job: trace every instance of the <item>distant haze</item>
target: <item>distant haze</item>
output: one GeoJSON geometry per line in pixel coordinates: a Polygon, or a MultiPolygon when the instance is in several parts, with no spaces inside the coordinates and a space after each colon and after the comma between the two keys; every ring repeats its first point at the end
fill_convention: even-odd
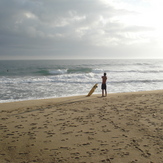
{"type": "Polygon", "coordinates": [[[162,8],[163,4],[163,0],[83,0],[4,0],[0,0],[0,60],[5,59],[79,59],[118,58],[163,58],[163,23],[162,18],[163,12],[162,8]]]}

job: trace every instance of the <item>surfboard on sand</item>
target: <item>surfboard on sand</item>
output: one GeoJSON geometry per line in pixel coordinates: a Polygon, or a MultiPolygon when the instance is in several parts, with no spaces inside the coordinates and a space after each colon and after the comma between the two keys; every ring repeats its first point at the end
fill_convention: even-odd
{"type": "Polygon", "coordinates": [[[98,86],[97,85],[99,84],[96,83],[92,88],[90,91],[87,96],[91,96],[95,90],[98,86]]]}

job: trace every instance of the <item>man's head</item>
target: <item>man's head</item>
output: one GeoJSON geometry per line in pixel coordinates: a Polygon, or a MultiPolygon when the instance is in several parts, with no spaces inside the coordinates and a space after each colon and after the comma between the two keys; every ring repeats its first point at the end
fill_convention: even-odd
{"type": "Polygon", "coordinates": [[[104,76],[106,76],[106,73],[104,73],[104,76]]]}

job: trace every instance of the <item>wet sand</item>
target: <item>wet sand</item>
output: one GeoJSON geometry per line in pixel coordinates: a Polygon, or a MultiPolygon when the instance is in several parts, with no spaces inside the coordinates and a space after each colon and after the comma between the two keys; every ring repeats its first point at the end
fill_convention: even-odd
{"type": "Polygon", "coordinates": [[[90,97],[81,96],[42,100],[37,100],[17,102],[5,103],[0,103],[0,163],[56,163],[60,162],[69,163],[97,163],[101,162],[114,163],[163,163],[163,90],[158,91],[153,91],[129,93],[124,93],[110,94],[106,97],[101,97],[101,95],[94,95],[90,97]]]}

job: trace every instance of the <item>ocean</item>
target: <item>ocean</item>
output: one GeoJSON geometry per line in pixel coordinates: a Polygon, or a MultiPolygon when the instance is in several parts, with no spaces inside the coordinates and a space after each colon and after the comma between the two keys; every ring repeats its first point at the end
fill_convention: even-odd
{"type": "Polygon", "coordinates": [[[62,97],[80,95],[87,95],[90,90],[94,84],[98,83],[98,87],[94,93],[97,94],[101,94],[101,77],[105,71],[108,77],[107,84],[107,89],[108,93],[128,92],[132,92],[154,90],[161,90],[163,87],[163,60],[134,60],[112,59],[110,60],[26,60],[20,61],[12,60],[0,61],[0,103],[36,99],[41,99],[62,97]]]}

